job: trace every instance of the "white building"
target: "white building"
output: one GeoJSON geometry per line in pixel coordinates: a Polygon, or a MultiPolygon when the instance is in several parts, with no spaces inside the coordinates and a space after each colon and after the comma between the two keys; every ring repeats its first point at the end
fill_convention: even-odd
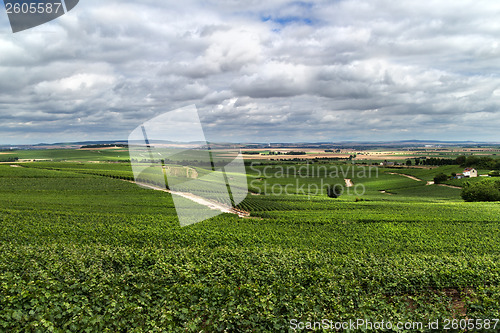
{"type": "Polygon", "coordinates": [[[469,177],[471,178],[478,177],[478,173],[476,169],[472,168],[466,168],[463,173],[464,177],[469,177]]]}

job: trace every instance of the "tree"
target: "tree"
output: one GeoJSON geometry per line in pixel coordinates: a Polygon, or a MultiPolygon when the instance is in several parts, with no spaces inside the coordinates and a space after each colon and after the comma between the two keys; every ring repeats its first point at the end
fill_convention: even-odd
{"type": "Polygon", "coordinates": [[[481,181],[472,183],[468,182],[465,183],[461,194],[462,198],[466,201],[472,202],[479,201],[500,201],[500,180],[482,179],[481,181]]]}
{"type": "Polygon", "coordinates": [[[493,159],[492,157],[488,156],[484,156],[482,157],[473,155],[468,157],[467,157],[463,166],[470,167],[486,169],[497,169],[500,165],[499,160],[497,159],[493,159]]]}
{"type": "Polygon", "coordinates": [[[331,198],[336,198],[340,197],[343,193],[343,189],[342,185],[338,184],[333,184],[335,185],[327,185],[326,188],[327,196],[331,198]]]}
{"type": "Polygon", "coordinates": [[[455,161],[458,165],[464,166],[466,162],[466,156],[460,155],[462,156],[458,156],[455,161]]]}
{"type": "Polygon", "coordinates": [[[412,164],[412,162],[409,158],[406,162],[406,166],[411,166],[412,164]]]}
{"type": "Polygon", "coordinates": [[[434,177],[434,183],[436,184],[440,184],[447,180],[448,180],[448,176],[446,174],[442,173],[439,174],[434,177]]]}

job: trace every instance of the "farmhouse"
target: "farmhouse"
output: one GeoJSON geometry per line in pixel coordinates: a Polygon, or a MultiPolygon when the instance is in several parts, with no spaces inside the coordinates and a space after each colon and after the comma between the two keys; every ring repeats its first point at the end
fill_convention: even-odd
{"type": "Polygon", "coordinates": [[[472,168],[466,168],[465,170],[464,168],[463,175],[465,177],[469,177],[471,178],[478,177],[478,173],[476,169],[472,168]]]}

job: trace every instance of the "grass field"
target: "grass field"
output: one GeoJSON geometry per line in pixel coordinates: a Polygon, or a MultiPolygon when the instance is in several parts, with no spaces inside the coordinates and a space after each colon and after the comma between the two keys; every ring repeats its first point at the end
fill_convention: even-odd
{"type": "Polygon", "coordinates": [[[145,189],[126,181],[133,176],[129,163],[88,163],[84,161],[113,161],[126,158],[123,152],[101,151],[36,151],[36,156],[28,154],[18,157],[29,159],[57,159],[62,161],[22,163],[17,167],[0,164],[0,331],[177,332],[251,331],[258,332],[289,331],[291,320],[307,321],[363,319],[396,322],[475,318],[484,319],[500,318],[500,203],[467,203],[460,199],[460,189],[425,184],[438,172],[453,173],[457,167],[449,166],[431,170],[407,169],[398,170],[381,168],[369,175],[364,167],[345,164],[327,164],[326,169],[305,163],[289,164],[285,173],[279,165],[247,167],[250,190],[261,195],[250,195],[238,206],[252,214],[248,219],[227,213],[185,228],[180,228],[171,194],[145,189]],[[344,184],[348,177],[362,194],[349,187],[339,199],[328,198],[322,184],[344,184]],[[271,190],[289,185],[283,194],[271,190]],[[420,181],[392,173],[416,176],[420,181]]]}
{"type": "Polygon", "coordinates": [[[8,158],[9,156],[13,156],[17,157],[21,160],[40,160],[63,161],[109,161],[113,160],[117,161],[124,160],[128,160],[129,158],[128,150],[123,148],[118,148],[116,149],[94,150],[61,149],[51,149],[29,150],[16,150],[2,155],[2,158],[8,158]]]}

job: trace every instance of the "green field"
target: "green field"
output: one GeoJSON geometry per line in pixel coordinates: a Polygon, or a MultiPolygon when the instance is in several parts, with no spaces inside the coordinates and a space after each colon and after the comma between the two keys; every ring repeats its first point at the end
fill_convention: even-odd
{"type": "Polygon", "coordinates": [[[374,321],[427,321],[437,319],[500,319],[500,203],[466,203],[460,197],[460,189],[426,184],[435,174],[456,172],[459,166],[447,166],[434,169],[373,169],[347,164],[325,164],[323,168],[303,162],[247,167],[249,188],[253,192],[238,207],[251,213],[248,219],[227,213],[185,228],[180,228],[171,194],[145,189],[124,180],[133,179],[130,163],[110,163],[129,158],[121,151],[103,151],[52,150],[14,153],[22,159],[50,159],[54,161],[0,165],[0,331],[177,332],[272,332],[289,331],[291,320],[307,321],[363,319],[374,321]],[[354,185],[337,199],[328,198],[323,185],[345,185],[344,179],[351,179],[354,185]],[[416,176],[420,182],[391,172],[416,176]],[[287,192],[272,191],[288,185],[287,192]]]}
{"type": "Polygon", "coordinates": [[[67,161],[112,161],[129,160],[129,155],[126,148],[116,148],[118,149],[94,150],[59,149],[20,150],[8,152],[5,152],[5,155],[0,155],[0,160],[10,157],[18,157],[19,159],[36,160],[67,161]]]}

